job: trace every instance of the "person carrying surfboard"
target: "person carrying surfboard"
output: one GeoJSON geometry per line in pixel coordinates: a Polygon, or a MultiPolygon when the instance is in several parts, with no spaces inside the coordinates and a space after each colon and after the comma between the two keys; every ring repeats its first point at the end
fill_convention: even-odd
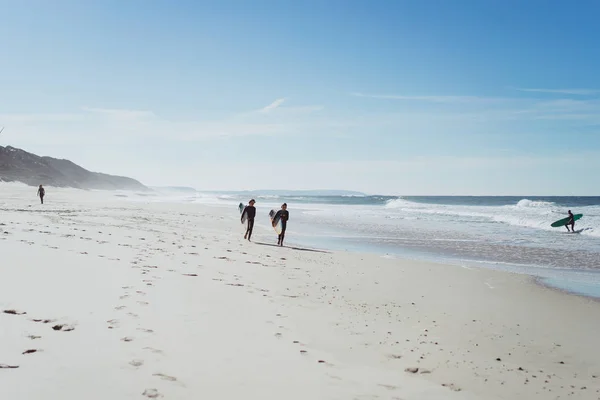
{"type": "Polygon", "coordinates": [[[244,219],[247,218],[247,229],[244,238],[250,242],[253,229],[255,216],[256,214],[256,210],[254,206],[256,200],[251,199],[248,206],[244,207],[244,209],[241,215],[241,222],[244,223],[244,219]]]}
{"type": "Polygon", "coordinates": [[[568,218],[569,218],[565,226],[569,232],[569,226],[571,226],[571,232],[574,232],[574,228],[575,222],[573,212],[572,214],[571,210],[568,210],[568,218]]]}
{"type": "Polygon", "coordinates": [[[282,204],[281,208],[275,215],[272,221],[281,221],[281,232],[278,237],[278,244],[279,246],[283,246],[284,236],[285,238],[285,233],[287,225],[287,221],[289,220],[289,211],[287,211],[287,204],[286,203],[282,204]]]}

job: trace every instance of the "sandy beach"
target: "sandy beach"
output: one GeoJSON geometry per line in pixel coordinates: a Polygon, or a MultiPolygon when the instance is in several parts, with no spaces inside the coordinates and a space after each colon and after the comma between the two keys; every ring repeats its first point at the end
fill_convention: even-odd
{"type": "Polygon", "coordinates": [[[483,269],[384,258],[374,255],[324,251],[293,246],[293,219],[288,227],[289,247],[278,248],[273,230],[263,221],[257,221],[253,244],[244,240],[237,210],[196,204],[129,202],[110,192],[47,188],[46,204],[40,205],[31,186],[0,183],[0,398],[5,399],[221,399],[528,399],[600,399],[600,302],[544,288],[526,276],[483,269]]]}

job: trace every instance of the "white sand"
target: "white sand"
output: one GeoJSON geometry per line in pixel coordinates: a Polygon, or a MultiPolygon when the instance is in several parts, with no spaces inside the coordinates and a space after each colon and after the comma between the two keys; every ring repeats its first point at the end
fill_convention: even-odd
{"type": "MultiPolygon", "coordinates": [[[[0,368],[0,399],[59,399],[63,400],[159,398],[170,399],[547,399],[600,399],[599,302],[539,287],[521,275],[344,253],[319,253],[244,242],[237,210],[188,204],[128,203],[110,193],[48,188],[45,206],[37,204],[35,189],[18,184],[0,184],[0,254],[0,364],[17,368],[0,368]],[[27,313],[22,315],[4,314],[3,309],[27,313]],[[36,353],[21,354],[32,348],[36,353]],[[415,374],[406,368],[419,368],[415,374]]],[[[262,222],[255,229],[255,241],[275,243],[274,233],[262,222]]],[[[290,222],[288,240],[293,240],[293,226],[290,222]]]]}

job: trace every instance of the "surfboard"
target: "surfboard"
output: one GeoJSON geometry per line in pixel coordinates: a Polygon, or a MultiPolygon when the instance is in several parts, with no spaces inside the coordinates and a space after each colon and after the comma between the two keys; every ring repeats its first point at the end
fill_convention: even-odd
{"type": "Polygon", "coordinates": [[[580,229],[573,232],[574,231],[561,232],[564,234],[579,234],[583,232],[584,230],[585,229],[580,229]]]}
{"type": "MultiPolygon", "coordinates": [[[[568,217],[561,219],[551,224],[551,227],[562,227],[566,225],[570,218],[568,217]]],[[[580,219],[583,215],[584,214],[575,214],[574,217],[574,221],[576,221],[580,219]]]]}
{"type": "Polygon", "coordinates": [[[276,211],[274,210],[270,210],[269,215],[271,222],[272,225],[275,231],[278,235],[281,234],[282,228],[280,219],[278,217],[275,221],[274,218],[276,215],[276,211]]]}
{"type": "MultiPolygon", "coordinates": [[[[240,203],[238,207],[239,209],[240,214],[242,214],[244,210],[245,206],[244,207],[243,203],[240,203]]],[[[243,225],[246,221],[247,220],[246,215],[244,215],[241,220],[241,222],[243,225]]]]}

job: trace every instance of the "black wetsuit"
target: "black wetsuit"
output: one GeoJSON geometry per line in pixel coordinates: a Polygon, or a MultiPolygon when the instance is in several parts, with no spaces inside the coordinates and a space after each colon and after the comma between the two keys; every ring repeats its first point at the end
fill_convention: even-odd
{"type": "Polygon", "coordinates": [[[43,204],[43,200],[45,193],[45,189],[43,188],[39,188],[38,193],[39,196],[41,201],[41,204],[43,204]]]}
{"type": "Polygon", "coordinates": [[[569,219],[566,225],[566,226],[568,230],[568,226],[571,226],[571,230],[574,231],[574,223],[575,225],[574,216],[572,213],[569,213],[569,219]]]}
{"type": "Polygon", "coordinates": [[[256,208],[253,206],[249,205],[244,208],[244,209],[241,216],[242,220],[245,214],[247,217],[247,228],[246,233],[244,237],[250,240],[252,234],[256,212],[256,208]]]}
{"type": "Polygon", "coordinates": [[[281,233],[278,237],[278,243],[279,245],[283,245],[284,238],[287,225],[287,221],[289,220],[289,212],[286,210],[281,209],[277,212],[274,219],[280,218],[281,222],[281,228],[282,226],[281,233]]]}

